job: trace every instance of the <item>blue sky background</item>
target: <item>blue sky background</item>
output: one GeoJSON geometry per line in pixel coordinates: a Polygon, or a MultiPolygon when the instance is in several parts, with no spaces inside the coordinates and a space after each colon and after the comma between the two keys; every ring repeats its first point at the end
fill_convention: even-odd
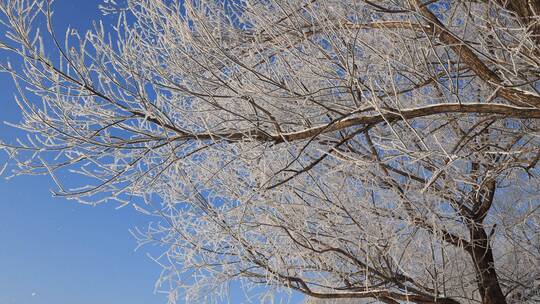
{"type": "MultiPolygon", "coordinates": [[[[154,283],[160,272],[160,268],[146,256],[147,247],[135,252],[136,242],[127,230],[137,226],[145,226],[148,220],[130,208],[115,210],[116,205],[108,204],[91,207],[51,196],[52,182],[47,176],[25,176],[8,180],[0,179],[0,304],[106,304],[128,303],[133,304],[166,303],[166,296],[154,294],[154,283]]],[[[97,6],[100,0],[57,0],[55,6],[55,25],[62,34],[68,25],[81,29],[90,28],[92,19],[100,17],[97,6]]],[[[13,99],[14,87],[8,75],[1,73],[0,78],[0,121],[16,122],[20,116],[13,99]]],[[[0,128],[0,138],[5,139],[23,135],[18,131],[2,124],[0,128]]]]}
{"type": "MultiPolygon", "coordinates": [[[[52,199],[50,189],[55,187],[48,176],[25,176],[7,180],[0,178],[0,304],[117,304],[126,303],[135,304],[166,303],[165,295],[154,295],[154,283],[162,269],[145,255],[153,248],[145,247],[135,252],[136,242],[129,232],[130,228],[146,226],[148,219],[128,207],[116,210],[114,204],[105,204],[94,207],[79,204],[59,198],[52,199]]],[[[68,25],[81,29],[90,28],[92,20],[101,17],[97,6],[102,0],[56,0],[54,7],[54,22],[59,34],[64,32],[68,25]]],[[[20,117],[13,98],[15,92],[10,76],[0,73],[0,121],[17,122],[20,117]]],[[[24,134],[1,123],[0,128],[0,138],[8,140],[24,134]]]]}
{"type": "MultiPolygon", "coordinates": [[[[129,232],[131,228],[147,226],[149,219],[129,207],[117,209],[115,203],[98,205],[94,207],[80,204],[60,198],[52,198],[50,190],[55,186],[48,176],[22,176],[7,180],[0,177],[0,304],[138,304],[166,303],[166,295],[154,293],[154,284],[161,270],[146,254],[160,252],[159,248],[146,246],[135,252],[136,242],[129,232]]],[[[105,21],[115,21],[101,16],[98,5],[103,0],[56,0],[54,6],[54,23],[58,36],[62,37],[68,25],[82,31],[91,27],[92,21],[101,18],[105,21]]],[[[0,122],[17,122],[21,117],[14,101],[15,88],[9,75],[0,73],[0,122]]],[[[0,139],[11,143],[15,138],[24,136],[23,132],[0,123],[0,139]]],[[[247,303],[237,284],[232,284],[231,298],[223,302],[238,303],[247,303]]],[[[1,51],[0,56],[7,56],[16,66],[17,58],[1,51]]],[[[296,295],[290,303],[302,303],[302,296],[296,295]]],[[[6,156],[0,152],[0,168],[6,156]]],[[[286,297],[276,297],[277,302],[283,302],[286,297]]]]}

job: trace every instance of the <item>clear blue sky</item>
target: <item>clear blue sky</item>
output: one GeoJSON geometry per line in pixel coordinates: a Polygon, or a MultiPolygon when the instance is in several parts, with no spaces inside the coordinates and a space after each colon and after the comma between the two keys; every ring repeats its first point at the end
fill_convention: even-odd
{"type": "MultiPolygon", "coordinates": [[[[115,204],[105,204],[94,207],[79,204],[59,198],[52,198],[50,190],[55,187],[48,176],[23,176],[8,180],[0,178],[0,304],[140,304],[167,303],[164,295],[154,293],[154,284],[161,270],[145,253],[159,252],[159,248],[145,247],[135,252],[136,242],[129,232],[130,228],[147,226],[148,218],[127,207],[117,210],[115,204]]],[[[54,7],[54,24],[59,34],[64,32],[68,25],[81,30],[90,28],[92,20],[101,18],[97,5],[103,0],[56,0],[54,7]]],[[[14,102],[14,87],[8,74],[0,74],[0,121],[18,122],[20,115],[14,102]]],[[[0,138],[8,141],[25,134],[2,123],[0,127],[0,138]]],[[[232,294],[231,304],[247,302],[237,288],[232,294]]],[[[302,297],[297,294],[290,303],[302,303],[302,297]]],[[[0,165],[4,156],[0,153],[0,165]]],[[[283,297],[278,297],[278,302],[282,301],[283,297]]]]}
{"type": "Polygon", "coordinates": [[[0,304],[61,304],[65,303],[86,304],[131,303],[165,303],[164,296],[153,295],[153,283],[159,273],[159,268],[145,256],[143,249],[134,253],[135,243],[128,231],[132,226],[144,224],[144,219],[128,208],[115,211],[112,205],[103,205],[94,208],[59,199],[52,199],[48,189],[52,186],[45,177],[24,177],[8,181],[0,181],[0,304]]]}
{"type": "MultiPolygon", "coordinates": [[[[8,180],[0,179],[0,304],[134,304],[166,303],[166,298],[153,292],[154,283],[161,269],[145,255],[151,248],[144,248],[135,252],[136,242],[127,230],[136,226],[145,226],[147,219],[128,207],[116,211],[113,203],[93,207],[81,205],[74,202],[51,197],[52,182],[45,176],[26,176],[8,180]]],[[[63,32],[68,24],[80,29],[89,28],[91,20],[99,17],[97,6],[100,0],[56,0],[55,5],[55,26],[63,32]]],[[[0,74],[0,121],[17,121],[20,116],[13,101],[14,89],[9,76],[0,74]]],[[[0,134],[1,139],[12,138],[23,134],[1,123],[0,134]]]]}

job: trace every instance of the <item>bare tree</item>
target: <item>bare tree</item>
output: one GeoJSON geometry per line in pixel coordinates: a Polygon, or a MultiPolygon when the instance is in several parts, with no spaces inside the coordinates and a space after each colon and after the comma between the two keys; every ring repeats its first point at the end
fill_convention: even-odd
{"type": "Polygon", "coordinates": [[[99,23],[85,34],[69,29],[63,42],[53,30],[50,3],[36,0],[0,0],[4,33],[1,46],[25,61],[21,68],[3,62],[3,70],[12,74],[20,93],[17,100],[24,118],[16,125],[30,134],[26,140],[2,144],[10,159],[8,170],[14,174],[47,174],[58,184],[57,195],[93,204],[114,200],[157,218],[147,229],[134,233],[141,243],[155,242],[163,245],[161,287],[169,292],[171,303],[182,297],[193,303],[215,300],[232,280],[241,280],[247,289],[266,284],[262,297],[271,297],[275,289],[293,289],[315,298],[342,299],[366,298],[386,303],[534,303],[540,290],[540,205],[539,201],[540,119],[540,2],[536,0],[386,0],[382,1],[356,0],[129,0],[121,6],[106,0],[102,7],[104,14],[116,14],[118,22],[110,26],[99,23]]]}

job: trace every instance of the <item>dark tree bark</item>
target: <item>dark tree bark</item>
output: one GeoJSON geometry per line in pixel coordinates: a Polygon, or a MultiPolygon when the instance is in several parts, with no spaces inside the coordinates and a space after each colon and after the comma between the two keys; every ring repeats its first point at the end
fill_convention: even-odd
{"type": "Polygon", "coordinates": [[[469,252],[475,265],[479,291],[481,295],[483,304],[507,304],[506,300],[500,286],[494,265],[494,260],[488,235],[482,225],[471,224],[470,229],[470,235],[471,239],[469,252]]]}
{"type": "Polygon", "coordinates": [[[473,209],[474,213],[469,219],[469,223],[470,241],[468,251],[474,263],[479,291],[483,304],[507,304],[506,300],[499,283],[494,263],[494,259],[490,242],[490,238],[484,227],[483,223],[486,216],[493,203],[497,186],[496,181],[492,180],[486,182],[486,188],[477,200],[473,209]]]}

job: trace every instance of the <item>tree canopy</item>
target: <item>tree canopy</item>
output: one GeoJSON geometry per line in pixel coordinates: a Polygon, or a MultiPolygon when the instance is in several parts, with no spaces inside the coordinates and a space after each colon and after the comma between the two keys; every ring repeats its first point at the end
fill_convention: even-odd
{"type": "Polygon", "coordinates": [[[164,268],[158,284],[169,293],[171,303],[183,298],[194,303],[216,300],[233,280],[240,280],[248,291],[270,297],[278,289],[292,289],[316,298],[337,299],[365,298],[386,303],[484,303],[533,303],[540,294],[540,169],[540,0],[382,0],[130,0],[117,4],[113,0],[103,1],[102,12],[117,16],[116,24],[97,23],[88,31],[68,29],[64,37],[53,30],[52,3],[38,0],[0,0],[0,20],[3,33],[0,47],[19,56],[21,66],[2,61],[2,71],[12,74],[19,91],[17,100],[23,119],[15,125],[28,133],[28,138],[0,144],[9,157],[7,174],[47,174],[57,183],[56,195],[92,204],[114,201],[148,214],[153,223],[134,234],[141,243],[160,243],[165,251],[158,261],[164,268]]]}

